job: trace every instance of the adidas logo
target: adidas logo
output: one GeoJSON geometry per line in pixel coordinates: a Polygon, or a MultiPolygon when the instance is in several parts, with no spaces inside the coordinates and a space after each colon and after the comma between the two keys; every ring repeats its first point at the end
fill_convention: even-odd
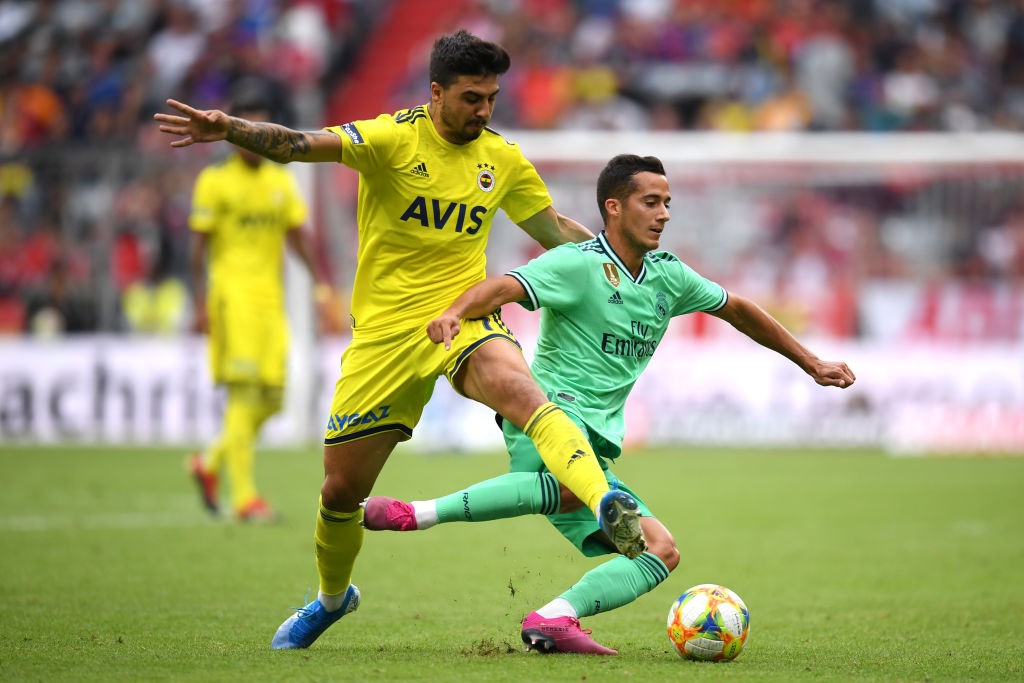
{"type": "Polygon", "coordinates": [[[410,172],[415,175],[423,177],[429,177],[429,172],[428,174],[427,168],[424,162],[420,162],[420,163],[413,167],[410,172]]]}
{"type": "Polygon", "coordinates": [[[617,291],[608,299],[608,303],[613,304],[625,304],[619,292],[617,291]]]}
{"type": "Polygon", "coordinates": [[[587,455],[583,450],[577,449],[569,458],[565,465],[567,469],[571,467],[576,462],[583,458],[587,455]]]}

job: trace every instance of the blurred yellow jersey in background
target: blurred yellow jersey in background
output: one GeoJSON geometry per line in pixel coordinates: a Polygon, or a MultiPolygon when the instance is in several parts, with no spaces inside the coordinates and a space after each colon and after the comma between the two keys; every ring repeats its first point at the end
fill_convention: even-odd
{"type": "Polygon", "coordinates": [[[309,212],[293,177],[283,166],[267,161],[254,165],[248,164],[236,153],[224,161],[204,169],[197,178],[190,217],[192,231],[207,233],[208,278],[206,306],[209,323],[209,356],[212,375],[216,383],[255,383],[280,387],[285,383],[289,335],[284,304],[283,264],[287,232],[302,226],[309,212]]]}
{"type": "Polygon", "coordinates": [[[189,222],[191,230],[208,234],[208,291],[243,291],[267,305],[278,305],[283,299],[283,265],[286,231],[301,227],[307,219],[308,210],[292,174],[279,164],[263,161],[255,166],[248,164],[236,152],[220,163],[205,168],[198,177],[195,185],[189,222]]]}

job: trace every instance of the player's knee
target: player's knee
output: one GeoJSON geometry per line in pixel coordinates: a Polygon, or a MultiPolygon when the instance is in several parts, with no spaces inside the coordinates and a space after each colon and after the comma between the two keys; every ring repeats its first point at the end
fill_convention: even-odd
{"type": "Polygon", "coordinates": [[[364,492],[362,487],[354,486],[350,479],[337,475],[328,474],[325,478],[321,488],[321,504],[329,510],[342,513],[358,511],[360,504],[368,495],[368,491],[364,492]]]}
{"type": "Polygon", "coordinates": [[[270,415],[275,414],[281,410],[283,406],[283,392],[280,388],[265,389],[261,397],[260,405],[264,412],[270,415]]]}
{"type": "Polygon", "coordinates": [[[489,343],[482,346],[472,354],[458,374],[453,383],[457,389],[469,397],[487,405],[521,429],[537,409],[547,401],[546,396],[536,383],[518,348],[500,343],[489,343]]]}
{"type": "Polygon", "coordinates": [[[534,380],[531,375],[512,372],[506,374],[500,378],[489,379],[490,384],[481,392],[489,398],[489,406],[522,430],[540,407],[547,403],[547,397],[534,380]]]}
{"type": "Polygon", "coordinates": [[[649,551],[659,557],[665,565],[669,572],[673,571],[678,565],[680,560],[680,554],[674,541],[670,537],[667,542],[663,542],[655,544],[649,547],[649,551]]]}
{"type": "Polygon", "coordinates": [[[679,565],[680,555],[675,541],[671,533],[656,518],[644,517],[642,522],[649,552],[657,556],[671,573],[679,565]]]}

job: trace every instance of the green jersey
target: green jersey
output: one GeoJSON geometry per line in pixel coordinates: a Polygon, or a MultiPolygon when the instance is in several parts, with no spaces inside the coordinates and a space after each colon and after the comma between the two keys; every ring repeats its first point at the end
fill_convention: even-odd
{"type": "Polygon", "coordinates": [[[551,400],[586,424],[596,451],[606,458],[618,457],[625,433],[624,406],[630,391],[665,334],[671,317],[698,311],[716,311],[726,304],[728,294],[723,287],[701,276],[670,252],[653,252],[645,255],[638,277],[634,278],[603,234],[583,243],[562,245],[508,273],[524,286],[528,298],[518,303],[530,310],[542,309],[539,336],[531,371],[551,400]]]}

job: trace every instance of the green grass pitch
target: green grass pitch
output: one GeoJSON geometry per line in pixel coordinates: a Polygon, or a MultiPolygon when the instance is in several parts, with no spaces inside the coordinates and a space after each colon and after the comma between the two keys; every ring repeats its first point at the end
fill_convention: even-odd
{"type": "MultiPolygon", "coordinates": [[[[558,594],[598,561],[581,557],[539,517],[478,524],[454,524],[412,534],[368,533],[354,579],[364,593],[361,609],[336,624],[308,651],[274,652],[268,642],[279,623],[316,588],[310,537],[321,473],[319,448],[259,452],[256,467],[265,492],[285,515],[282,524],[260,527],[210,520],[201,509],[178,450],[14,447],[0,445],[0,679],[14,681],[704,681],[1024,681],[1024,458],[892,458],[870,451],[704,450],[684,447],[627,453],[616,468],[676,535],[682,564],[659,589],[624,608],[584,620],[598,641],[621,650],[620,657],[543,656],[523,651],[517,624],[524,614],[558,594]],[[745,650],[734,663],[713,664],[682,661],[671,649],[664,629],[667,610],[683,589],[705,581],[725,584],[740,593],[751,611],[751,631],[745,650]]],[[[374,491],[411,499],[437,496],[504,470],[504,455],[430,456],[398,450],[374,491]]]]}

